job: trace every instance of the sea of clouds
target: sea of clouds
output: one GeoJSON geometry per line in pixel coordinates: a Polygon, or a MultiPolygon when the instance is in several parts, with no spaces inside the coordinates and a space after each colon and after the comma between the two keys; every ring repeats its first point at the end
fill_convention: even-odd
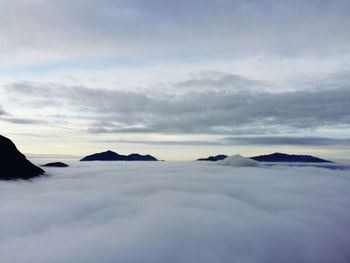
{"type": "Polygon", "coordinates": [[[350,170],[339,171],[312,167],[233,167],[204,162],[70,162],[69,168],[45,168],[49,176],[29,181],[10,182],[0,181],[0,263],[63,263],[115,262],[128,263],[173,263],[177,262],[196,263],[248,263],[252,262],[315,263],[350,263],[350,170]]]}

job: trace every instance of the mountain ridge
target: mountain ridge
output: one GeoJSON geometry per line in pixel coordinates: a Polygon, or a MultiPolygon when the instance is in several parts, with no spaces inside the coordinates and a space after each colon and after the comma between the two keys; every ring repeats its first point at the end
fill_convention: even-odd
{"type": "Polygon", "coordinates": [[[139,153],[134,153],[127,155],[122,155],[117,153],[110,150],[106,150],[108,151],[97,153],[95,153],[84,157],[79,161],[158,161],[156,158],[148,154],[144,155],[138,154],[139,153]]]}

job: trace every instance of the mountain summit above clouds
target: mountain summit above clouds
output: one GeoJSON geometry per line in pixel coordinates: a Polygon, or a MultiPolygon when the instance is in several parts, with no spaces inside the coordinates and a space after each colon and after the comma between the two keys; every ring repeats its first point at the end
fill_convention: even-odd
{"type": "Polygon", "coordinates": [[[0,135],[0,180],[7,180],[26,179],[30,179],[38,176],[44,173],[45,171],[31,163],[16,147],[14,143],[9,139],[5,137],[0,135]]]}
{"type": "Polygon", "coordinates": [[[142,155],[135,153],[128,155],[121,155],[115,152],[109,150],[104,152],[92,154],[85,157],[80,160],[81,161],[158,161],[156,158],[150,155],[142,155]]]}

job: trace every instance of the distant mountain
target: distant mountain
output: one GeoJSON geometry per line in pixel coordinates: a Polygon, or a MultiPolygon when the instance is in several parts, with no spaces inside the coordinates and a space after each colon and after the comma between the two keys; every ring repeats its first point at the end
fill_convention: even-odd
{"type": "Polygon", "coordinates": [[[34,177],[38,176],[44,173],[45,171],[31,163],[31,162],[27,160],[25,156],[18,150],[13,142],[9,139],[5,137],[0,135],[0,180],[7,180],[26,179],[30,179],[34,177]]]}
{"type": "Polygon", "coordinates": [[[40,166],[47,167],[66,167],[70,166],[66,164],[61,162],[55,162],[51,163],[48,163],[40,166]]]}
{"type": "Polygon", "coordinates": [[[198,161],[216,161],[223,160],[229,156],[226,155],[218,155],[214,156],[210,156],[207,158],[202,158],[196,160],[198,161]]]}
{"type": "Polygon", "coordinates": [[[308,155],[292,155],[281,153],[273,153],[273,154],[251,157],[251,159],[261,162],[298,162],[317,163],[333,163],[330,161],[326,160],[316,157],[308,155]]]}
{"type": "Polygon", "coordinates": [[[150,155],[142,155],[134,153],[129,155],[121,155],[115,152],[108,150],[109,151],[98,153],[94,153],[96,154],[89,155],[81,159],[80,161],[158,161],[156,158],[150,155]]]}
{"type": "Polygon", "coordinates": [[[153,156],[146,154],[148,155],[142,155],[134,153],[132,154],[131,154],[127,156],[125,157],[127,157],[129,161],[159,161],[154,157],[153,156]]]}

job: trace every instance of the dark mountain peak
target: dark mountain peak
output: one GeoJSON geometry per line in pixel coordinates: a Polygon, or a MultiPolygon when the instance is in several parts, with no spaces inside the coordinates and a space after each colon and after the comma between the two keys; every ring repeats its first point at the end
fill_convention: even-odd
{"type": "Polygon", "coordinates": [[[137,153],[133,153],[129,155],[121,155],[115,152],[109,150],[107,151],[90,155],[86,156],[79,161],[96,161],[94,160],[101,161],[156,161],[158,160],[154,157],[150,155],[141,155],[137,153]]]}
{"type": "Polygon", "coordinates": [[[1,135],[0,136],[0,179],[5,180],[28,179],[38,176],[44,173],[44,170],[36,166],[26,159],[26,157],[18,150],[13,142],[9,139],[1,135]]]}
{"type": "Polygon", "coordinates": [[[251,158],[251,159],[262,162],[302,162],[327,163],[331,163],[331,161],[326,160],[316,157],[308,155],[291,155],[283,153],[276,152],[271,154],[252,157],[251,158]]]}
{"type": "Polygon", "coordinates": [[[113,151],[109,150],[107,150],[107,151],[99,153],[97,154],[104,154],[115,155],[119,155],[119,154],[113,151]]]}
{"type": "Polygon", "coordinates": [[[53,163],[48,163],[40,166],[47,167],[66,167],[70,166],[66,164],[61,162],[51,162],[53,163]]]}
{"type": "Polygon", "coordinates": [[[129,156],[140,156],[140,154],[136,153],[132,153],[132,154],[127,155],[129,156]]]}
{"type": "Polygon", "coordinates": [[[218,155],[214,156],[210,156],[206,158],[200,158],[196,160],[198,161],[217,161],[222,160],[228,157],[227,155],[218,155]]]}
{"type": "Polygon", "coordinates": [[[158,160],[154,157],[148,154],[146,155],[141,155],[137,153],[133,153],[127,156],[132,162],[132,160],[137,161],[156,161],[158,160]]]}
{"type": "Polygon", "coordinates": [[[110,150],[109,150],[107,151],[106,151],[89,155],[80,160],[81,161],[87,161],[102,160],[106,161],[110,160],[114,160],[120,156],[119,154],[110,150]]]}

